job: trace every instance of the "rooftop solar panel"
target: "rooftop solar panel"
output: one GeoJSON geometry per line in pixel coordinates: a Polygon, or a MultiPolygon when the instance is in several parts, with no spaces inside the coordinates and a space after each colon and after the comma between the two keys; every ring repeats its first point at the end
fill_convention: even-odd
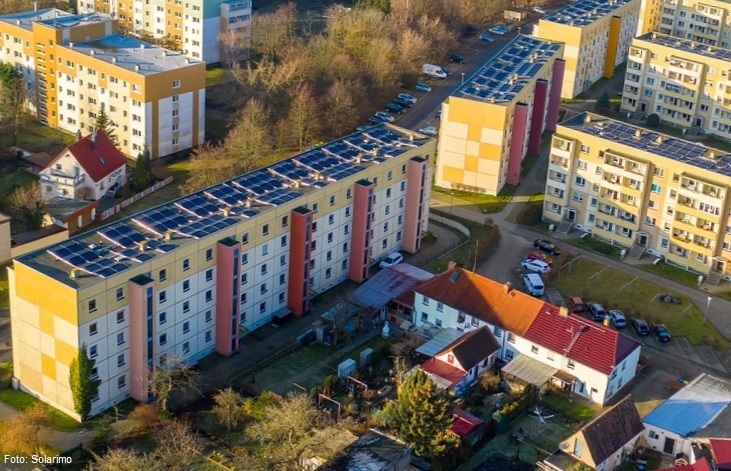
{"type": "Polygon", "coordinates": [[[257,199],[258,202],[269,205],[274,206],[278,206],[286,203],[302,195],[298,192],[294,191],[285,189],[279,189],[260,196],[257,199]]]}

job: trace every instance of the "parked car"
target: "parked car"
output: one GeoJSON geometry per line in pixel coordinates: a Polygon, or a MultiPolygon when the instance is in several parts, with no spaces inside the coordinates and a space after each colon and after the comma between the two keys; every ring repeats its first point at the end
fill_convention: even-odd
{"type": "Polygon", "coordinates": [[[362,132],[367,130],[371,128],[373,126],[371,125],[362,125],[364,126],[359,126],[356,128],[356,132],[362,132]]]}
{"type": "Polygon", "coordinates": [[[396,113],[400,114],[402,113],[407,109],[397,103],[396,103],[392,101],[388,103],[387,103],[384,108],[387,111],[396,113]]]}
{"type": "Polygon", "coordinates": [[[427,92],[427,93],[432,91],[432,90],[431,86],[423,82],[416,82],[414,88],[416,91],[427,92]]]}
{"type": "Polygon", "coordinates": [[[375,115],[370,116],[367,121],[372,125],[375,125],[383,123],[388,121],[374,114],[375,115]]]}
{"type": "Polygon", "coordinates": [[[382,111],[378,111],[372,116],[375,116],[381,119],[382,119],[382,121],[392,122],[396,119],[393,116],[388,113],[382,111]]]}
{"type": "Polygon", "coordinates": [[[527,253],[526,258],[533,260],[540,260],[552,266],[553,262],[553,258],[544,252],[539,250],[535,250],[527,253]]]}
{"type": "Polygon", "coordinates": [[[452,54],[450,57],[450,62],[461,63],[459,64],[465,63],[465,58],[462,56],[458,54],[452,54]]]}
{"type": "Polygon", "coordinates": [[[606,311],[602,305],[596,302],[589,302],[587,306],[592,318],[596,322],[601,322],[605,319],[607,315],[606,311]]]}
{"type": "Polygon", "coordinates": [[[539,239],[534,241],[534,248],[538,249],[547,253],[554,256],[557,256],[561,254],[561,250],[555,243],[543,239],[539,239]]]}
{"type": "Polygon", "coordinates": [[[392,100],[392,102],[396,103],[401,106],[405,108],[409,108],[413,106],[413,102],[397,96],[397,97],[392,100]]]}
{"type": "Polygon", "coordinates": [[[498,35],[504,35],[508,32],[507,29],[501,26],[496,26],[489,29],[489,32],[498,35]]]}
{"type": "Polygon", "coordinates": [[[419,100],[413,96],[409,94],[405,93],[399,93],[398,96],[399,98],[410,101],[413,105],[414,104],[419,100]]]}
{"type": "Polygon", "coordinates": [[[536,13],[540,13],[538,14],[544,15],[546,14],[546,10],[542,8],[537,6],[538,7],[534,7],[533,10],[536,13]]]}
{"type": "Polygon", "coordinates": [[[653,324],[652,327],[653,331],[657,337],[660,342],[669,342],[671,339],[671,335],[667,327],[663,324],[653,324]]]}
{"type": "Polygon", "coordinates": [[[489,34],[485,33],[484,33],[480,35],[480,40],[483,41],[489,42],[493,42],[494,40],[489,34]]]}
{"type": "Polygon", "coordinates": [[[379,264],[380,268],[385,268],[397,265],[403,262],[403,257],[399,252],[395,252],[386,256],[379,264]]]}
{"type": "Polygon", "coordinates": [[[437,133],[437,127],[433,125],[430,125],[419,128],[418,131],[420,133],[431,136],[435,136],[437,133]]]}
{"type": "Polygon", "coordinates": [[[435,115],[435,119],[439,120],[441,119],[442,111],[441,109],[437,111],[435,115]]]}
{"type": "Polygon", "coordinates": [[[550,266],[546,263],[539,260],[534,260],[526,259],[521,262],[521,267],[525,270],[532,272],[544,274],[550,272],[550,266]]]}
{"type": "Polygon", "coordinates": [[[526,288],[531,295],[536,296],[543,296],[545,289],[545,287],[541,278],[538,274],[530,273],[522,276],[523,282],[526,288]]]}
{"type": "Polygon", "coordinates": [[[577,313],[583,312],[587,310],[587,306],[584,302],[582,298],[578,297],[569,297],[568,302],[569,306],[572,312],[577,313]]]}
{"type": "Polygon", "coordinates": [[[650,330],[647,322],[641,319],[637,318],[631,320],[631,324],[634,329],[639,336],[645,336],[649,334],[650,330]]]}
{"type": "Polygon", "coordinates": [[[627,323],[625,315],[621,311],[617,310],[610,310],[608,315],[611,320],[613,326],[617,329],[621,329],[626,327],[627,323]]]}

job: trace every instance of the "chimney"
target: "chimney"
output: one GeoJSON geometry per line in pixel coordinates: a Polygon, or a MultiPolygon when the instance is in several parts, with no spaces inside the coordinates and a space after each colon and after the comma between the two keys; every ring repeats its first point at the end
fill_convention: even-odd
{"type": "Polygon", "coordinates": [[[453,261],[450,261],[448,264],[448,271],[454,271],[458,266],[457,262],[453,261]]]}
{"type": "Polygon", "coordinates": [[[144,251],[146,250],[148,242],[147,240],[143,240],[139,242],[138,246],[138,250],[143,252],[144,251]]]}
{"type": "Polygon", "coordinates": [[[80,129],[76,131],[75,136],[75,140],[77,141],[81,140],[82,136],[81,130],[80,129]]]}
{"type": "Polygon", "coordinates": [[[513,287],[511,282],[506,282],[503,286],[503,292],[507,294],[508,293],[510,293],[513,287]]]}
{"type": "Polygon", "coordinates": [[[559,315],[563,317],[567,317],[569,313],[568,308],[566,307],[560,307],[559,310],[559,315]]]}
{"type": "Polygon", "coordinates": [[[639,128],[635,130],[635,138],[638,138],[638,140],[641,136],[641,131],[639,128]]]}
{"type": "Polygon", "coordinates": [[[72,267],[69,275],[71,280],[72,279],[76,279],[77,277],[78,268],[76,267],[72,267]]]}
{"type": "Polygon", "coordinates": [[[587,125],[591,123],[591,116],[587,113],[585,116],[584,121],[584,125],[587,125]]]}
{"type": "Polygon", "coordinates": [[[94,130],[91,135],[91,143],[92,149],[96,150],[97,147],[96,143],[97,137],[97,132],[98,131],[94,130]]]}
{"type": "Polygon", "coordinates": [[[658,145],[663,143],[663,136],[660,134],[659,133],[655,141],[658,145]]]}

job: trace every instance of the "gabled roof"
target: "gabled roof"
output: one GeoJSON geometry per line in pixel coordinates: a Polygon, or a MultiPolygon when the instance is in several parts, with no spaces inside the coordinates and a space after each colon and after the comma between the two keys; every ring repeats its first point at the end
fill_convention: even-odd
{"type": "Polygon", "coordinates": [[[461,438],[466,438],[481,425],[484,424],[484,421],[465,410],[455,406],[453,413],[454,421],[450,427],[450,431],[461,438]]]}
{"type": "Polygon", "coordinates": [[[546,303],[534,319],[524,336],[528,340],[604,374],[610,374],[616,365],[620,364],[631,352],[640,347],[639,343],[605,326],[570,315],[563,315],[559,313],[559,308],[546,303]]]}
{"type": "Polygon", "coordinates": [[[634,438],[644,431],[644,426],[631,396],[627,396],[623,400],[584,426],[578,431],[583,434],[587,450],[597,465],[603,462],[623,447],[634,438]]]}
{"type": "Polygon", "coordinates": [[[693,464],[689,465],[678,466],[670,468],[664,468],[657,471],[713,471],[708,461],[707,461],[705,457],[697,461],[693,464]]]}
{"type": "Polygon", "coordinates": [[[498,326],[519,336],[523,336],[534,319],[543,306],[544,302],[506,285],[461,268],[455,267],[431,279],[414,291],[470,315],[474,316],[494,326],[498,326]]]}
{"type": "Polygon", "coordinates": [[[493,353],[499,350],[500,346],[494,338],[487,327],[484,326],[480,328],[466,333],[436,354],[441,355],[450,352],[464,369],[467,372],[493,353]]]}
{"type": "Polygon", "coordinates": [[[643,418],[645,424],[672,432],[684,437],[701,436],[712,438],[731,438],[731,427],[729,427],[727,418],[731,412],[731,382],[704,373],[700,375],[643,418]]]}
{"type": "Polygon", "coordinates": [[[420,367],[425,373],[433,375],[448,381],[453,385],[457,385],[463,380],[466,375],[464,371],[448,363],[435,358],[432,358],[422,363],[420,367]]]}
{"type": "Polygon", "coordinates": [[[104,132],[100,131],[96,131],[96,144],[92,144],[93,134],[87,136],[70,145],[55,157],[43,170],[48,169],[67,152],[71,154],[94,182],[98,182],[110,174],[126,164],[126,158],[114,145],[104,132]]]}
{"type": "Polygon", "coordinates": [[[713,439],[709,440],[712,453],[717,466],[722,470],[731,469],[731,440],[720,440],[713,439]]]}

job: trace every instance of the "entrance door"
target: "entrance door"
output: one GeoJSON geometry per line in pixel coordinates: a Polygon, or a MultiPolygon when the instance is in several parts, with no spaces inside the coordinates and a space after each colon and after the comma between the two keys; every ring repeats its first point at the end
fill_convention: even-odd
{"type": "Polygon", "coordinates": [[[567,219],[572,222],[575,221],[576,215],[576,211],[573,209],[569,208],[568,210],[567,208],[567,219]]]}
{"type": "Polygon", "coordinates": [[[699,127],[701,127],[703,122],[702,118],[698,117],[696,117],[694,126],[699,127]]]}
{"type": "Polygon", "coordinates": [[[640,110],[641,112],[645,112],[646,110],[647,104],[643,102],[641,103],[640,104],[640,110]]]}
{"type": "Polygon", "coordinates": [[[638,232],[638,239],[637,241],[639,245],[644,246],[647,244],[648,236],[646,233],[638,232]]]}
{"type": "Polygon", "coordinates": [[[669,454],[673,455],[674,451],[675,440],[670,438],[666,437],[663,450],[665,454],[669,454]]]}
{"type": "Polygon", "coordinates": [[[713,264],[712,266],[715,271],[723,272],[724,270],[724,259],[714,258],[713,260],[713,264]]]}

